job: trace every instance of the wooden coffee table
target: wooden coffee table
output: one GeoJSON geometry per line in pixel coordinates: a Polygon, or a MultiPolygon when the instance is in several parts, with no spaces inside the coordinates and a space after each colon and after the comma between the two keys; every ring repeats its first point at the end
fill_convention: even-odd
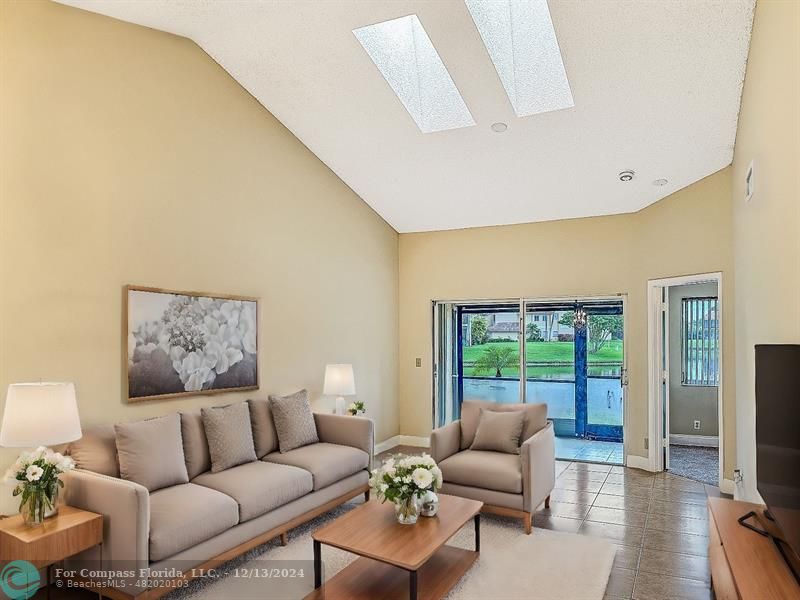
{"type": "Polygon", "coordinates": [[[382,600],[409,598],[431,600],[442,598],[472,565],[480,550],[480,512],[483,502],[441,494],[438,516],[432,518],[420,517],[415,525],[397,524],[393,504],[371,500],[313,533],[315,589],[305,600],[353,600],[357,599],[382,600]],[[322,585],[321,543],[356,554],[360,557],[322,585]],[[471,518],[475,521],[475,551],[445,545],[471,518]]]}

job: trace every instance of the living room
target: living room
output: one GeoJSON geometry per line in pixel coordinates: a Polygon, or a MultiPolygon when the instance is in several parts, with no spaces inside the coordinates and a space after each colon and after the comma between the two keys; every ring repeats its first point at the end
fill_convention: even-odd
{"type": "MultiPolygon", "coordinates": [[[[80,561],[98,568],[231,566],[305,567],[306,577],[277,583],[226,577],[181,577],[175,597],[375,597],[374,589],[448,598],[699,598],[716,597],[785,598],[797,591],[797,480],[778,480],[792,465],[770,471],[766,448],[796,445],[771,439],[768,424],[795,426],[798,412],[781,405],[800,335],[800,4],[792,0],[706,0],[664,3],[529,1],[142,2],[134,0],[4,0],[0,5],[0,304],[4,317],[0,326],[0,468],[14,472],[0,490],[0,535],[13,523],[20,554],[0,553],[0,562],[27,560],[23,590],[0,586],[7,597],[89,593],[55,588],[80,561]],[[670,374],[679,390],[708,391],[717,410],[686,415],[689,445],[714,436],[712,477],[679,476],[670,443],[670,374]],[[417,457],[437,516],[398,525],[382,461],[398,453],[417,457]],[[67,455],[43,476],[63,481],[52,517],[30,500],[41,487],[17,458],[41,445],[67,455]],[[385,23],[397,25],[434,66],[412,80],[387,70],[403,62],[399,37],[380,45],[385,23]],[[671,288],[711,283],[699,318],[664,308],[671,288]],[[53,534],[74,540],[70,515],[94,542],[63,556],[25,554],[53,534]],[[243,467],[269,473],[253,499],[237,499],[242,481],[209,482],[243,467]],[[415,543],[432,523],[442,527],[436,546],[418,544],[428,566],[380,552],[415,543]],[[174,529],[154,530],[160,513],[150,499],[185,485],[202,496],[167,501],[174,529]],[[702,367],[699,377],[669,364],[665,318],[684,326],[672,347],[681,362],[702,367]],[[535,38],[525,27],[540,28],[550,69],[519,58],[535,38]],[[470,314],[499,315],[507,325],[473,341],[470,314]],[[609,314],[618,320],[607,333],[618,355],[599,348],[593,321],[609,314]],[[753,510],[767,537],[724,520],[753,510]],[[357,587],[369,560],[381,561],[374,588],[357,587]],[[545,314],[557,314],[561,329],[543,336],[545,314]],[[418,88],[427,78],[444,77],[429,98],[418,88]],[[217,512],[177,518],[189,504],[217,512]],[[793,487],[795,496],[772,495],[770,484],[793,487]],[[497,10],[517,15],[519,38],[497,10]],[[452,573],[438,588],[425,573],[452,573]],[[496,481],[513,462],[512,483],[496,481]],[[518,426],[510,448],[501,434],[518,426]],[[471,451],[495,462],[469,463],[471,451]],[[369,524],[389,510],[393,522],[369,524]],[[516,67],[501,56],[514,46],[516,67]],[[503,346],[503,364],[487,362],[503,346]]],[[[93,582],[106,596],[140,596],[93,582]]],[[[155,585],[145,591],[152,599],[171,591],[155,585]]]]}

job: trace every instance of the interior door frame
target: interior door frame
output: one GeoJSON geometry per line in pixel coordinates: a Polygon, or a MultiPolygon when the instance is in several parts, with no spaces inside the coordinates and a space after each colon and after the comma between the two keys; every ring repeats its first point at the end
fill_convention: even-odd
{"type": "Polygon", "coordinates": [[[649,470],[658,472],[665,469],[664,452],[668,447],[669,425],[668,401],[669,391],[665,405],[661,392],[663,377],[669,373],[669,336],[662,336],[661,320],[664,313],[669,320],[668,305],[669,301],[668,288],[681,285],[705,283],[716,283],[717,287],[719,330],[718,334],[719,362],[719,381],[717,399],[719,452],[718,463],[719,472],[718,479],[720,489],[724,492],[733,493],[733,482],[724,479],[724,463],[725,451],[723,387],[724,383],[724,311],[723,272],[712,272],[647,280],[648,311],[648,460],[649,470]],[[661,368],[662,352],[666,352],[665,369],[661,368]]]}

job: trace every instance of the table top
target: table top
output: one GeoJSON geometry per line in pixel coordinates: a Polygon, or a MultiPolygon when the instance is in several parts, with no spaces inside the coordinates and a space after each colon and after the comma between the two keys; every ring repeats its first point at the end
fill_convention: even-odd
{"type": "Polygon", "coordinates": [[[43,524],[36,526],[27,526],[20,515],[0,520],[0,561],[17,560],[27,560],[38,566],[50,564],[101,543],[103,538],[103,515],[68,506],[60,506],[57,515],[46,519],[43,524]]]}
{"type": "Polygon", "coordinates": [[[449,495],[439,494],[439,510],[437,516],[430,518],[421,516],[415,525],[402,525],[397,522],[393,505],[389,502],[382,503],[374,499],[360,506],[318,530],[312,536],[315,541],[353,553],[409,570],[417,570],[467,522],[480,512],[483,502],[449,495]]]}

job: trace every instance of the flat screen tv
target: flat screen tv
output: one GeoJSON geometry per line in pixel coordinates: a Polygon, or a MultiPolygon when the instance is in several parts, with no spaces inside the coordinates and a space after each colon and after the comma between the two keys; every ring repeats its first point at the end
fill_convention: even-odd
{"type": "Polygon", "coordinates": [[[755,345],[757,476],[758,491],[766,504],[770,514],[780,528],[783,540],[800,556],[800,345],[755,345]]]}

